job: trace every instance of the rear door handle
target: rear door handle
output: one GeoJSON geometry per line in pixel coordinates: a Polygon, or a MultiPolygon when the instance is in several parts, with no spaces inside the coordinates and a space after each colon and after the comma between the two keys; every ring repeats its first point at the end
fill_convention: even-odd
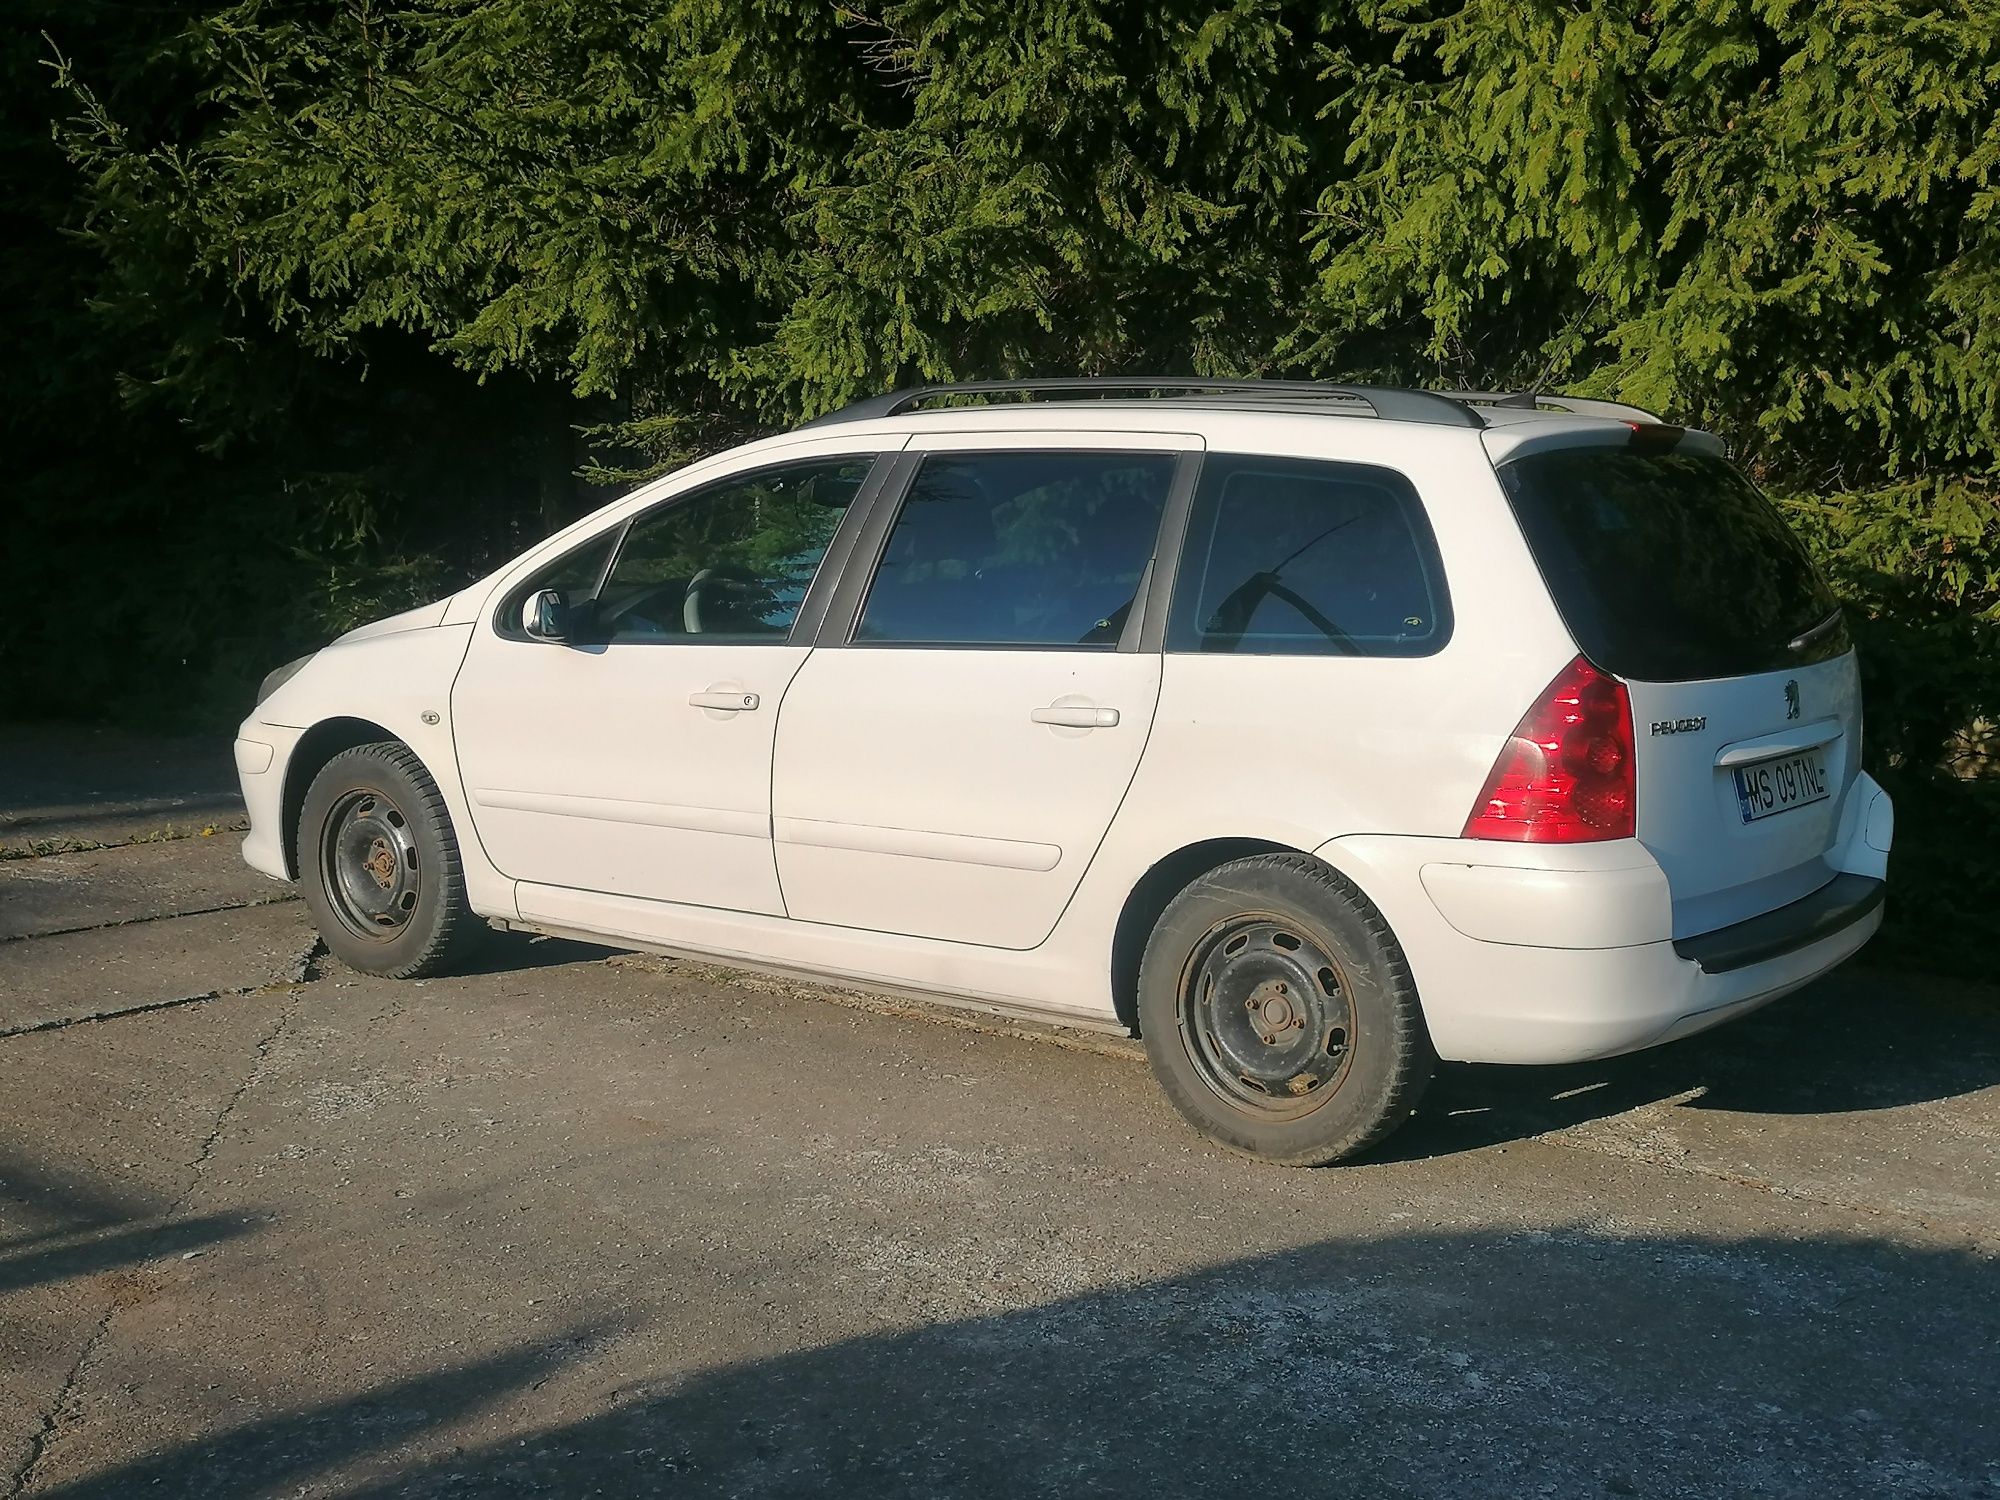
{"type": "Polygon", "coordinates": [[[1037,724],[1088,729],[1115,727],[1120,721],[1119,711],[1114,708],[1056,704],[1031,711],[1031,720],[1037,724]]]}
{"type": "Polygon", "coordinates": [[[690,694],[687,700],[690,706],[705,709],[736,712],[757,710],[760,704],[759,694],[736,691],[720,691],[711,689],[690,694]]]}

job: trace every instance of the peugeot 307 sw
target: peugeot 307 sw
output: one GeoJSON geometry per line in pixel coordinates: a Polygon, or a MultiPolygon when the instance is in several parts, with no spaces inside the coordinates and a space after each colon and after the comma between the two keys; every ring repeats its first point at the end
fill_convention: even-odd
{"type": "Polygon", "coordinates": [[[1370,1147],[1410,1114],[1437,1059],[1548,1064],[1618,1055],[1715,1025],[1811,981],[1859,949],[1880,923],[1892,806],[1863,769],[1857,665],[1837,607],[1786,524],[1710,437],[1607,402],[1282,383],[1146,380],[992,382],[884,396],[685,468],[587,517],[451,597],[360,629],[271,675],[236,744],[256,869],[299,884],[331,952],[360,971],[400,977],[444,972],[489,923],[765,968],[1141,1036],[1161,1086],[1192,1126],[1234,1149],[1283,1164],[1327,1163],[1370,1147]]]}

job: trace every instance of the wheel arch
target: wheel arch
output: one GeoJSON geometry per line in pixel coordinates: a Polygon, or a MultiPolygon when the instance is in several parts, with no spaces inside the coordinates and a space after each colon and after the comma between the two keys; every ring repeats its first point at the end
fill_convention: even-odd
{"type": "Polygon", "coordinates": [[[316,776],[335,756],[356,746],[384,741],[395,742],[409,748],[402,736],[374,721],[356,716],[338,716],[318,721],[302,735],[287,761],[281,807],[281,848],[288,879],[299,879],[298,824],[306,794],[316,776]]]}
{"type": "Polygon", "coordinates": [[[1177,894],[1209,872],[1234,860],[1265,854],[1311,854],[1293,845],[1255,837],[1215,837],[1186,845],[1156,860],[1129,890],[1114,926],[1110,954],[1110,979],[1117,1020],[1136,1036],[1138,1032],[1137,999],[1140,964],[1147,941],[1162,914],[1177,894]]]}

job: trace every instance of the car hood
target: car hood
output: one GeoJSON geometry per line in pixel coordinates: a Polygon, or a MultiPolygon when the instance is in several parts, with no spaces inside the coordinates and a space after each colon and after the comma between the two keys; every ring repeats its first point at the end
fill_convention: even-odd
{"type": "Polygon", "coordinates": [[[338,638],[335,644],[359,641],[413,630],[433,628],[443,623],[449,599],[445,599],[405,611],[351,630],[338,638]]]}

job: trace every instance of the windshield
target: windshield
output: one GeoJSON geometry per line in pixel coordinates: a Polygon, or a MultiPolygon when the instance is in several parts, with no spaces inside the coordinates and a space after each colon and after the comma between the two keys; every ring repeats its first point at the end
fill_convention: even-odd
{"type": "Polygon", "coordinates": [[[1832,598],[1801,544],[1776,510],[1731,464],[1710,454],[1588,447],[1533,454],[1501,466],[1502,483],[1559,610],[1582,652],[1598,667],[1635,680],[1666,682],[1737,676],[1794,667],[1844,653],[1849,647],[1832,598]]]}

